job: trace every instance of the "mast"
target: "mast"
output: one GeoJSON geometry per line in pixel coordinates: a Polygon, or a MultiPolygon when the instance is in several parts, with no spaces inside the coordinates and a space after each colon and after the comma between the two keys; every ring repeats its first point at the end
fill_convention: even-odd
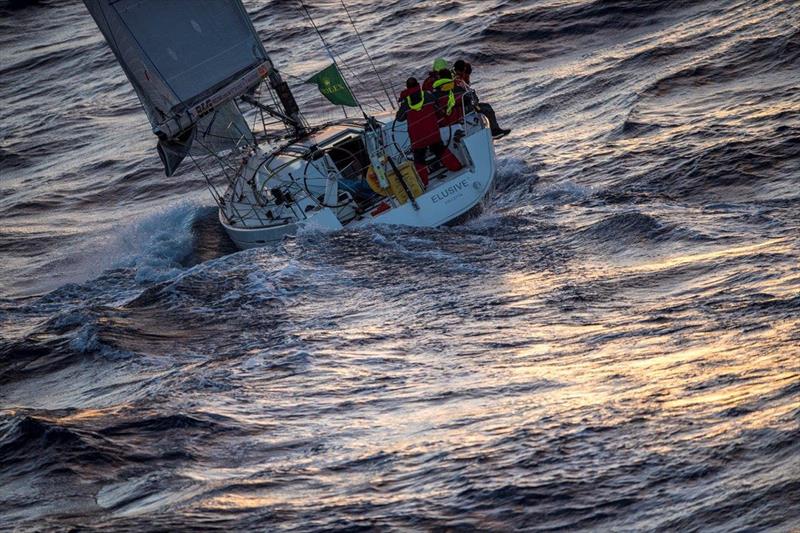
{"type": "Polygon", "coordinates": [[[307,131],[306,124],[300,112],[299,107],[287,82],[284,81],[277,70],[272,69],[269,74],[268,78],[270,86],[275,92],[283,109],[282,112],[271,107],[246,94],[241,97],[243,101],[260,109],[281,120],[289,126],[293,128],[294,132],[297,136],[303,136],[307,131]]]}
{"type": "MultiPolygon", "coordinates": [[[[289,86],[282,78],[279,72],[270,61],[270,68],[267,77],[271,88],[276,94],[283,109],[283,113],[274,113],[275,110],[270,108],[249,95],[243,95],[242,100],[263,110],[284,121],[288,126],[292,127],[296,135],[301,136],[306,132],[306,125],[301,115],[299,107],[289,86]]],[[[257,31],[248,15],[247,20],[253,34],[257,36],[257,31]]]]}

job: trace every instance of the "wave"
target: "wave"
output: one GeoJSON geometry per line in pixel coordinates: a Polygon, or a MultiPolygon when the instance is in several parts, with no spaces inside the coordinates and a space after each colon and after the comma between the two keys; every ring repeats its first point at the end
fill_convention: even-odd
{"type": "Polygon", "coordinates": [[[651,0],[633,3],[622,1],[597,0],[590,2],[582,2],[563,5],[543,5],[539,7],[527,7],[511,13],[501,15],[481,33],[481,40],[493,43],[503,42],[518,43],[524,42],[539,57],[546,53],[561,52],[575,41],[576,36],[587,36],[624,30],[661,23],[667,15],[677,16],[676,11],[704,3],[700,1],[659,2],[651,0]]]}
{"type": "Polygon", "coordinates": [[[644,249],[660,243],[667,243],[674,245],[680,242],[703,243],[713,243],[713,238],[698,231],[675,224],[662,222],[655,217],[636,211],[629,211],[611,215],[591,224],[577,232],[571,239],[579,244],[589,245],[593,248],[617,251],[622,250],[629,250],[633,247],[644,249]]]}
{"type": "MultiPolygon", "coordinates": [[[[81,2],[50,1],[13,12],[0,0],[0,45],[3,53],[0,120],[0,252],[0,400],[10,408],[0,412],[0,529],[324,529],[734,529],[795,528],[797,432],[797,297],[798,123],[796,2],[563,0],[464,2],[347,2],[384,79],[401,83],[411,71],[424,73],[433,57],[465,57],[475,65],[474,87],[515,130],[497,143],[498,173],[490,205],[481,215],[459,226],[429,229],[379,226],[330,232],[308,229],[272,248],[238,251],[226,236],[200,174],[163,177],[147,121],[133,92],[81,2]]],[[[330,61],[295,0],[245,1],[275,64],[285,72],[302,105],[317,88],[301,82],[330,61]]],[[[309,5],[333,51],[360,75],[353,88],[366,97],[381,90],[338,2],[309,5]]]]}
{"type": "Polygon", "coordinates": [[[792,33],[765,37],[760,36],[744,39],[714,54],[710,58],[696,62],[678,71],[656,80],[643,92],[643,96],[654,95],[661,95],[688,87],[696,87],[704,85],[713,85],[740,80],[767,72],[775,72],[800,68],[800,29],[792,33]]]}
{"type": "Polygon", "coordinates": [[[118,459],[103,438],[92,433],[67,427],[49,419],[33,415],[20,413],[0,414],[0,452],[3,456],[5,468],[2,476],[7,483],[16,478],[50,475],[78,474],[83,468],[100,468],[104,465],[116,464],[118,459]]]}

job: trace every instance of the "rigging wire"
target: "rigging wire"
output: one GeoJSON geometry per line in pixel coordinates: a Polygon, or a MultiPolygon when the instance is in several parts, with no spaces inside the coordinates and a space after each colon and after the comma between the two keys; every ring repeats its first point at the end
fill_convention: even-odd
{"type": "MultiPolygon", "coordinates": [[[[356,80],[362,86],[367,86],[343,59],[337,60],[333,52],[332,48],[328,43],[319,29],[303,0],[298,0],[306,16],[322,42],[328,54],[336,67],[340,72],[339,63],[341,63],[345,68],[356,80]]],[[[359,108],[364,116],[368,116],[364,110],[360,101],[345,77],[342,76],[343,81],[354,98],[359,108]]],[[[385,107],[378,99],[373,96],[373,98],[380,108],[385,111],[385,107]]]]}
{"type": "MultiPolygon", "coordinates": [[[[364,82],[358,75],[349,65],[349,64],[340,58],[341,63],[345,68],[356,80],[360,86],[367,86],[364,82]]],[[[376,103],[381,110],[385,111],[386,109],[385,107],[374,95],[370,94],[371,97],[376,103]]]]}
{"type": "MultiPolygon", "coordinates": [[[[301,83],[307,83],[307,79],[292,74],[282,70],[281,75],[283,76],[297,81],[301,83]]],[[[373,97],[377,104],[378,102],[378,107],[371,103],[364,103],[363,105],[373,110],[377,111],[379,108],[384,111],[386,110],[384,106],[376,99],[373,97]]],[[[360,78],[356,77],[359,82],[360,82],[360,78]]]]}
{"type": "MultiPolygon", "coordinates": [[[[330,47],[314,21],[308,9],[305,4],[304,0],[299,0],[301,6],[315,31],[319,37],[337,69],[339,68],[338,63],[330,47]]],[[[343,76],[342,78],[348,89],[353,96],[359,108],[364,116],[367,116],[360,102],[353,92],[349,84],[343,76]]]]}
{"type": "MultiPolygon", "coordinates": [[[[381,110],[386,111],[385,106],[373,95],[369,95],[375,103],[367,102],[363,102],[362,105],[372,110],[377,111],[381,110]]],[[[357,74],[351,69],[347,63],[340,59],[341,62],[347,70],[356,80],[359,84],[359,86],[364,86],[365,84],[357,74]]],[[[284,71],[282,75],[296,80],[302,83],[308,83],[308,79],[293,75],[284,71]]],[[[356,94],[351,91],[351,93],[357,100],[356,94]]],[[[344,74],[340,71],[340,73],[344,79],[344,74]]]]}
{"type": "MultiPolygon", "coordinates": [[[[281,72],[281,76],[297,81],[302,84],[303,83],[307,83],[309,79],[302,78],[284,70],[281,72]]],[[[379,108],[386,111],[386,107],[385,107],[373,97],[373,98],[378,104],[378,108],[371,102],[365,102],[364,106],[377,111],[379,108]]]]}
{"type": "Polygon", "coordinates": [[[346,5],[344,0],[341,0],[341,3],[355,32],[362,47],[363,48],[375,74],[379,81],[383,90],[393,109],[395,108],[395,99],[390,96],[389,92],[380,75],[370,54],[369,53],[367,48],[346,5]]]}

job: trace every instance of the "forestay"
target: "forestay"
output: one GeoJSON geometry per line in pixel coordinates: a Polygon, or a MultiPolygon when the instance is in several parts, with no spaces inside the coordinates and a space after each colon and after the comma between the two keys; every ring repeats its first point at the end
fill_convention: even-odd
{"type": "Polygon", "coordinates": [[[224,105],[249,91],[270,73],[271,65],[268,56],[240,0],[83,0],[133,86],[159,139],[159,151],[169,176],[189,150],[192,140],[203,133],[203,126],[196,132],[193,127],[205,116],[204,124],[222,107],[227,116],[238,113],[234,105],[224,105]]]}

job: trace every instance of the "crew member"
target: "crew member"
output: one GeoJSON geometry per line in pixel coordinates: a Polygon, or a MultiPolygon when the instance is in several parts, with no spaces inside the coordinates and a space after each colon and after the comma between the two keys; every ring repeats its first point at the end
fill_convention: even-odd
{"type": "Polygon", "coordinates": [[[396,115],[396,121],[408,121],[408,130],[416,169],[425,187],[429,181],[429,171],[425,161],[429,149],[449,171],[457,171],[461,169],[462,165],[450,150],[446,148],[442,142],[439,129],[438,114],[438,103],[430,92],[422,90],[416,78],[407,79],[406,88],[401,94],[400,105],[396,115]]]}
{"type": "MultiPolygon", "coordinates": [[[[492,136],[495,138],[500,138],[509,134],[512,129],[505,129],[500,127],[495,112],[490,104],[477,101],[477,96],[473,91],[473,95],[474,100],[473,104],[477,111],[485,116],[489,120],[492,136]]],[[[457,60],[454,65],[455,79],[469,91],[470,86],[470,80],[472,69],[471,64],[462,60],[457,60]]]]}
{"type": "Polygon", "coordinates": [[[441,58],[436,58],[433,63],[433,70],[429,72],[427,77],[424,81],[422,86],[422,90],[427,92],[433,91],[433,84],[438,80],[440,71],[449,69],[449,64],[445,59],[441,58]]]}
{"type": "Polygon", "coordinates": [[[449,69],[442,69],[437,73],[438,79],[433,83],[434,95],[438,103],[440,114],[440,125],[447,126],[460,123],[463,118],[463,97],[466,91],[463,85],[455,81],[451,72],[449,69]]]}
{"type": "Polygon", "coordinates": [[[465,87],[469,87],[470,83],[470,77],[472,70],[471,64],[459,58],[454,64],[453,70],[455,79],[459,82],[461,82],[465,87]]]}

